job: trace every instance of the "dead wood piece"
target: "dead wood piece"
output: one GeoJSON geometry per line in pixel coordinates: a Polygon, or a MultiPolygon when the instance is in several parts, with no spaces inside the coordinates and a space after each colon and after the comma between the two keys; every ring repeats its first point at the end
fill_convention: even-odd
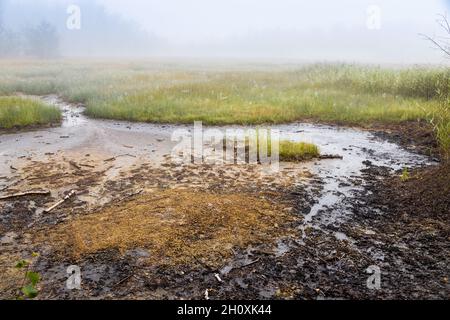
{"type": "Polygon", "coordinates": [[[136,158],[136,156],[131,154],[122,154],[120,155],[106,159],[105,158],[104,162],[110,162],[115,160],[120,157],[127,157],[125,156],[136,158]]]}
{"type": "Polygon", "coordinates": [[[134,277],[136,277],[134,273],[132,274],[127,276],[114,285],[113,288],[115,288],[122,284],[130,279],[134,277]]]}
{"type": "Polygon", "coordinates": [[[218,282],[222,283],[223,281],[218,273],[215,273],[214,275],[218,282]]]}
{"type": "Polygon", "coordinates": [[[234,268],[236,269],[245,268],[253,265],[259,262],[260,260],[259,258],[255,260],[243,265],[239,267],[234,268]]]}
{"type": "Polygon", "coordinates": [[[69,194],[59,201],[47,209],[43,211],[46,213],[49,213],[59,206],[65,202],[77,193],[73,190],[69,193],[69,194]]]}
{"type": "Polygon", "coordinates": [[[242,269],[253,265],[258,263],[260,260],[259,258],[254,260],[248,263],[238,266],[233,267],[228,271],[231,272],[233,270],[238,269],[242,269]]]}
{"type": "Polygon", "coordinates": [[[320,159],[324,160],[329,159],[338,159],[342,160],[343,158],[343,156],[339,155],[330,155],[324,154],[326,155],[320,155],[319,158],[320,159]]]}
{"type": "Polygon", "coordinates": [[[89,168],[93,168],[94,170],[95,166],[94,165],[84,164],[80,164],[80,166],[89,168]]]}
{"type": "Polygon", "coordinates": [[[4,200],[21,197],[33,195],[49,195],[51,194],[50,191],[27,191],[29,192],[24,192],[0,197],[0,200],[4,200]]]}
{"type": "Polygon", "coordinates": [[[69,161],[69,164],[78,170],[81,170],[81,168],[77,163],[73,161],[69,161]]]}

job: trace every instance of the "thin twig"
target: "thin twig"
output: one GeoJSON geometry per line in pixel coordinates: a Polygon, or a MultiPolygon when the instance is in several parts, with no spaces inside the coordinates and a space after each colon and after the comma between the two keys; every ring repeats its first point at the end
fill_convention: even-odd
{"type": "Polygon", "coordinates": [[[70,198],[76,194],[76,193],[73,189],[70,193],[61,200],[56,203],[47,209],[43,211],[46,213],[49,213],[56,208],[65,202],[70,198]]]}
{"type": "Polygon", "coordinates": [[[29,192],[24,192],[0,197],[0,200],[4,200],[21,197],[32,195],[49,195],[52,193],[49,191],[27,191],[29,192]]]}

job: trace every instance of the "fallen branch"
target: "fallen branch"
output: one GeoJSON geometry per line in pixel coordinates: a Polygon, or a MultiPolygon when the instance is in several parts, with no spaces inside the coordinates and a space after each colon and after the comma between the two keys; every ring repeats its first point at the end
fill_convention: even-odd
{"type": "Polygon", "coordinates": [[[260,260],[259,258],[255,260],[243,265],[239,267],[234,268],[236,269],[245,268],[253,265],[259,262],[260,260]]]}
{"type": "Polygon", "coordinates": [[[80,166],[94,169],[96,167],[94,165],[84,164],[80,164],[80,166]]]}
{"type": "Polygon", "coordinates": [[[135,275],[134,273],[132,274],[131,274],[127,276],[114,285],[113,288],[115,288],[122,284],[123,283],[136,276],[135,275]]]}
{"type": "Polygon", "coordinates": [[[323,160],[328,159],[338,159],[342,160],[343,158],[343,156],[339,155],[331,155],[323,154],[325,155],[321,155],[320,154],[319,159],[323,160]]]}
{"type": "Polygon", "coordinates": [[[115,160],[120,157],[124,157],[126,156],[135,158],[137,157],[131,154],[123,154],[121,155],[120,155],[106,159],[105,158],[104,162],[110,162],[115,160]]]}
{"type": "Polygon", "coordinates": [[[49,213],[56,208],[65,202],[77,193],[73,190],[70,193],[61,200],[56,203],[49,208],[43,211],[46,213],[49,213]]]}
{"type": "Polygon", "coordinates": [[[4,200],[21,197],[33,195],[49,195],[51,194],[50,191],[30,191],[28,192],[18,193],[6,196],[4,196],[0,197],[0,200],[4,200]]]}
{"type": "Polygon", "coordinates": [[[81,168],[77,163],[73,161],[69,161],[69,164],[78,170],[81,170],[81,168]]]}

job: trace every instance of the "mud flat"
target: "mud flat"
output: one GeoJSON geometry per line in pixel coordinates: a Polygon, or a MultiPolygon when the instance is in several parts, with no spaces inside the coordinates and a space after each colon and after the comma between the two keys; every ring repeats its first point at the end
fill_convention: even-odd
{"type": "Polygon", "coordinates": [[[21,258],[33,261],[32,268],[41,275],[39,299],[117,298],[122,299],[204,299],[206,290],[210,299],[223,298],[337,299],[342,298],[448,298],[448,237],[448,202],[428,203],[431,212],[441,212],[429,218],[428,229],[420,227],[419,220],[427,215],[425,210],[417,218],[411,215],[412,206],[394,206],[397,193],[412,184],[416,176],[403,184],[399,176],[406,166],[412,174],[418,166],[438,171],[430,158],[406,149],[366,131],[300,123],[276,126],[284,139],[316,143],[324,153],[343,155],[343,159],[319,160],[301,163],[282,163],[278,174],[266,175],[261,165],[176,165],[169,157],[172,148],[171,133],[181,126],[144,124],[94,120],[83,117],[82,106],[68,105],[52,95],[43,99],[64,109],[65,119],[61,127],[0,136],[0,188],[2,196],[33,190],[49,190],[51,195],[32,195],[0,201],[1,266],[5,271],[0,284],[1,298],[14,298],[24,275],[13,267],[21,258]],[[82,272],[82,290],[66,290],[67,268],[78,264],[82,272]],[[383,273],[381,290],[369,290],[366,285],[368,266],[378,265],[383,273]],[[423,241],[400,236],[400,230],[409,230],[410,223],[422,228],[423,241]],[[72,193],[76,193],[49,212],[44,211],[72,193]],[[423,277],[428,271],[433,281],[423,277]],[[398,280],[409,285],[397,286],[398,280]],[[412,252],[416,259],[406,258],[412,252]],[[425,241],[430,236],[436,241],[425,241]]]}

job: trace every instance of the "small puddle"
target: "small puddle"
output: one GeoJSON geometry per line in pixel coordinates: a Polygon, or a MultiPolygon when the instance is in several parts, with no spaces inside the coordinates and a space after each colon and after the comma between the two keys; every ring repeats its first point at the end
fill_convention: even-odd
{"type": "MultiPolygon", "coordinates": [[[[305,124],[293,124],[278,127],[284,133],[283,137],[294,141],[302,141],[311,142],[318,145],[323,154],[335,154],[343,156],[343,160],[335,159],[308,162],[304,164],[304,169],[308,170],[323,181],[323,188],[319,197],[309,213],[305,217],[302,231],[309,227],[320,229],[319,225],[331,225],[345,222],[350,215],[349,200],[360,191],[364,190],[364,180],[362,176],[362,170],[367,168],[367,164],[386,167],[393,171],[431,164],[427,157],[410,152],[395,144],[383,140],[366,131],[348,128],[339,128],[332,126],[305,124]]],[[[337,231],[334,236],[339,240],[352,242],[346,235],[337,231]]]]}

